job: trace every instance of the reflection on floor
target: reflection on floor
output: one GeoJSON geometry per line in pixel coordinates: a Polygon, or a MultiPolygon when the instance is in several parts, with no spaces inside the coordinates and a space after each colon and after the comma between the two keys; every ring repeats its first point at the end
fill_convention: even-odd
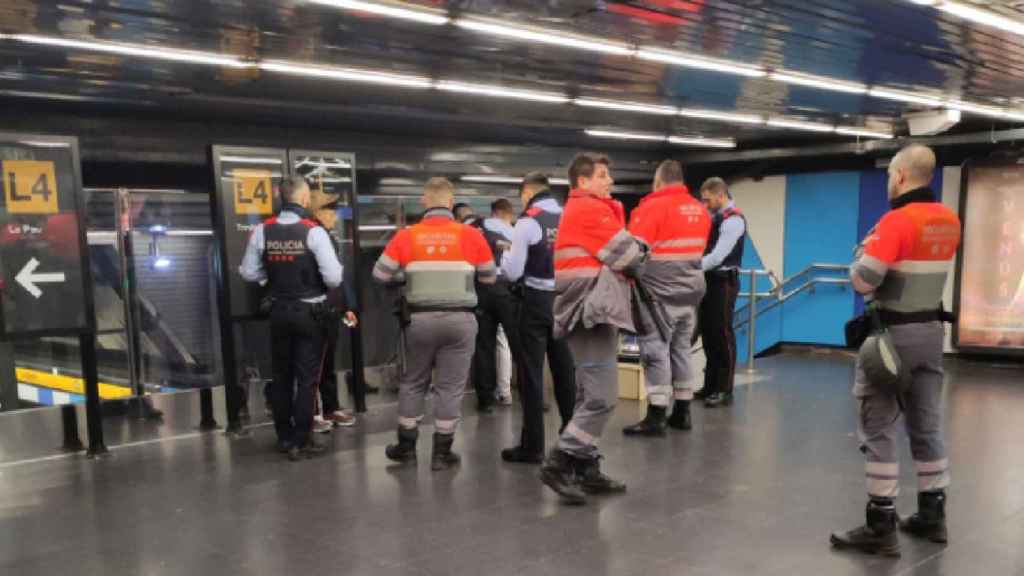
{"type": "MultiPolygon", "coordinates": [[[[1024,574],[1024,455],[1017,441],[1024,436],[1024,392],[1017,369],[1000,369],[979,364],[952,364],[949,371],[948,433],[955,483],[949,498],[951,544],[945,548],[904,538],[902,559],[869,558],[834,552],[827,546],[828,532],[861,522],[864,502],[861,458],[856,449],[854,407],[848,392],[852,367],[847,357],[789,355],[759,361],[758,379],[740,389],[732,409],[695,410],[695,430],[660,440],[624,439],[619,430],[643,411],[635,402],[621,402],[603,444],[606,472],[629,483],[629,493],[580,508],[565,508],[538,483],[536,467],[502,465],[496,452],[517,438],[518,410],[509,407],[486,417],[468,413],[455,446],[465,457],[460,470],[432,474],[427,463],[428,443],[421,439],[419,467],[392,469],[382,451],[392,437],[393,407],[379,407],[356,427],[332,433],[333,452],[319,459],[292,465],[271,450],[272,430],[260,426],[249,439],[231,440],[219,433],[123,448],[101,463],[78,458],[0,468],[0,574],[288,574],[311,573],[415,575],[595,575],[986,574],[1024,574]]],[[[900,510],[912,510],[915,480],[910,466],[904,466],[900,510]]]]}

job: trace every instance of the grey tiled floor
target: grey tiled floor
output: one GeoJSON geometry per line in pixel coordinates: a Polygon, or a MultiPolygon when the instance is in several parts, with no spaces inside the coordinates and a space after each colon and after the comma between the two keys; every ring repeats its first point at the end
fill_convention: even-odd
{"type": "MultiPolygon", "coordinates": [[[[456,446],[465,458],[460,470],[433,474],[427,464],[429,434],[420,442],[420,466],[395,469],[383,456],[383,446],[392,439],[393,408],[380,406],[354,429],[337,430],[331,437],[333,452],[319,459],[292,465],[271,450],[272,430],[261,426],[248,439],[230,440],[219,433],[124,448],[100,463],[76,458],[0,468],[0,574],[197,574],[568,575],[611,576],[799,574],[1024,574],[1024,381],[1021,370],[954,362],[948,372],[948,438],[955,471],[949,502],[952,543],[946,548],[905,539],[902,559],[861,558],[828,549],[828,532],[861,522],[864,502],[861,459],[856,447],[854,409],[849,393],[850,360],[839,356],[790,355],[762,360],[754,383],[739,389],[732,409],[709,411],[696,407],[694,431],[657,440],[624,439],[619,430],[643,413],[635,402],[621,402],[603,441],[606,472],[629,483],[629,493],[578,508],[565,508],[538,482],[536,467],[504,465],[496,453],[517,438],[518,410],[509,408],[484,417],[468,412],[456,446]]],[[[903,466],[902,511],[913,509],[914,479],[910,465],[903,466]]]]}

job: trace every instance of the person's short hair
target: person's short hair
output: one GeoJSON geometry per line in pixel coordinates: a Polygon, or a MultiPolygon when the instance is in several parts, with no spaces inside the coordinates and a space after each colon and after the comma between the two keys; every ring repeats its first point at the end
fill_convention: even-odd
{"type": "MultiPolygon", "coordinates": [[[[439,204],[445,204],[455,193],[455,187],[447,178],[441,177],[431,177],[424,186],[424,196],[431,202],[439,204]]],[[[459,208],[456,206],[455,211],[459,208]]]]}
{"type": "Polygon", "coordinates": [[[663,185],[674,184],[680,184],[684,182],[684,172],[681,163],[675,160],[668,159],[661,162],[656,171],[656,177],[663,185]]]}
{"type": "Polygon", "coordinates": [[[283,179],[279,188],[282,201],[287,202],[295,202],[303,190],[309,190],[309,185],[303,176],[292,176],[283,179]]]}
{"type": "Polygon", "coordinates": [[[581,177],[585,177],[589,178],[593,176],[597,165],[602,164],[610,168],[610,161],[608,157],[602,154],[587,152],[583,152],[576,155],[573,159],[568,170],[568,175],[570,184],[573,188],[577,188],[581,177]]]}
{"type": "Polygon", "coordinates": [[[708,191],[716,193],[725,193],[726,195],[731,197],[728,191],[728,187],[724,179],[717,177],[711,177],[704,181],[700,190],[701,192],[708,191]]]}
{"type": "Polygon", "coordinates": [[[521,188],[525,188],[528,186],[536,186],[542,188],[549,188],[550,184],[548,176],[542,172],[537,171],[526,174],[524,177],[521,184],[521,188]]]}
{"type": "Polygon", "coordinates": [[[501,213],[514,214],[514,208],[512,204],[508,199],[501,198],[494,201],[491,205],[491,212],[493,216],[501,213]]]}

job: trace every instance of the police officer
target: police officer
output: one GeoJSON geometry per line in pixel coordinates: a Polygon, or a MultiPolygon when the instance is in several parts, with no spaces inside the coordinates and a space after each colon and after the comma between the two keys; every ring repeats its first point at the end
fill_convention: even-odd
{"type": "Polygon", "coordinates": [[[696,396],[704,401],[707,407],[732,404],[736,359],[736,341],[733,326],[733,315],[739,287],[739,270],[742,259],[746,233],[746,219],[735,206],[724,180],[714,177],[704,182],[701,188],[702,201],[712,214],[712,224],[707,246],[708,252],[700,262],[706,278],[706,294],[700,305],[700,332],[707,361],[705,370],[704,387],[696,396]]]}
{"type": "MultiPolygon", "coordinates": [[[[649,405],[646,416],[642,421],[623,430],[626,435],[663,436],[667,425],[680,430],[691,430],[690,402],[694,395],[694,378],[691,363],[691,338],[695,329],[696,309],[705,293],[705,281],[701,263],[711,224],[711,218],[704,206],[692,196],[684,183],[682,166],[674,160],[666,160],[659,165],[654,178],[654,191],[643,199],[631,215],[630,232],[651,247],[651,256],[639,281],[655,300],[654,304],[666,318],[667,334],[660,334],[658,330],[650,330],[639,339],[649,405]],[[671,417],[665,420],[670,399],[675,399],[671,417]]],[[[646,323],[653,325],[653,318],[646,323]]]]}
{"type": "Polygon", "coordinates": [[[891,211],[885,214],[863,243],[850,274],[854,288],[872,301],[868,305],[877,307],[882,325],[887,326],[908,387],[897,392],[866,376],[866,362],[879,360],[866,355],[866,346],[858,357],[853,393],[859,401],[861,451],[865,454],[868,497],[865,526],[830,537],[834,547],[899,556],[894,500],[899,492],[899,449],[897,445],[897,421],[903,412],[918,479],[918,512],[898,524],[908,534],[941,543],[946,543],[945,490],[950,484],[949,464],[942,436],[942,423],[944,314],[941,302],[948,271],[960,241],[960,221],[956,214],[939,202],[930,187],[936,163],[935,154],[926,146],[912,145],[900,151],[890,163],[888,186],[891,211]]]}
{"type": "Polygon", "coordinates": [[[623,205],[611,198],[612,181],[607,157],[589,153],[581,153],[575,157],[568,171],[572,189],[562,217],[555,248],[556,295],[554,305],[554,337],[567,339],[575,361],[576,405],[572,418],[542,467],[542,480],[569,504],[585,503],[585,492],[599,494],[625,491],[625,485],[601,473],[597,443],[614,409],[618,394],[617,356],[620,329],[633,330],[630,288],[626,275],[638,276],[646,259],[647,246],[626,231],[623,205]]]}
{"type": "Polygon", "coordinates": [[[271,389],[271,402],[279,446],[293,461],[324,451],[323,447],[314,443],[310,436],[313,424],[316,386],[319,378],[324,344],[324,333],[319,313],[325,302],[328,289],[341,286],[343,270],[325,228],[304,217],[310,202],[310,188],[302,177],[292,177],[284,180],[279,187],[283,205],[279,214],[256,226],[250,237],[240,270],[241,277],[250,282],[268,282],[272,302],[270,315],[271,321],[272,362],[274,376],[271,389]]]}
{"type": "Polygon", "coordinates": [[[400,379],[397,442],[386,447],[386,457],[399,462],[415,461],[419,424],[424,415],[425,398],[435,367],[434,390],[434,425],[432,470],[443,470],[456,465],[461,458],[451,450],[461,411],[461,402],[475,345],[477,326],[474,310],[478,302],[474,287],[474,278],[481,284],[494,284],[496,277],[496,270],[490,250],[482,234],[475,228],[456,222],[452,212],[454,188],[447,179],[436,177],[427,181],[422,200],[426,210],[420,223],[402,230],[390,241],[375,266],[372,276],[381,283],[403,282],[403,300],[409,311],[403,333],[408,351],[405,370],[400,379]]]}
{"type": "MultiPolygon", "coordinates": [[[[327,297],[328,312],[325,327],[325,338],[319,385],[320,399],[320,411],[315,417],[314,429],[320,432],[328,432],[335,427],[350,427],[356,423],[356,418],[350,411],[342,409],[335,360],[342,322],[349,328],[355,328],[358,324],[357,316],[350,306],[356,302],[352,287],[353,283],[346,278],[343,282],[342,287],[329,290],[327,297]]],[[[342,246],[336,232],[337,214],[339,195],[326,193],[320,188],[312,191],[310,209],[314,220],[328,232],[335,252],[340,258],[342,246]]]]}
{"type": "MultiPolygon", "coordinates": [[[[474,387],[477,395],[478,412],[491,413],[496,400],[496,391],[498,382],[497,349],[498,327],[504,328],[509,345],[515,356],[519,355],[519,342],[517,334],[517,310],[511,294],[510,283],[501,270],[498,270],[496,283],[477,285],[478,306],[477,311],[478,331],[472,369],[474,387]]],[[[500,261],[501,256],[511,245],[513,230],[511,223],[514,219],[514,211],[510,202],[505,199],[498,199],[492,205],[491,217],[474,221],[471,225],[481,231],[489,246],[496,262],[500,261]]]]}
{"type": "Polygon", "coordinates": [[[544,359],[547,354],[555,395],[561,418],[561,428],[565,427],[572,417],[575,401],[575,385],[573,381],[573,359],[567,342],[553,338],[555,287],[554,247],[563,210],[550,191],[547,177],[541,173],[535,172],[527,175],[521,184],[520,197],[525,208],[515,226],[511,247],[502,258],[502,271],[509,280],[520,284],[519,334],[521,353],[519,386],[523,412],[523,424],[519,445],[502,451],[502,459],[508,462],[542,463],[545,446],[544,417],[544,359]]]}

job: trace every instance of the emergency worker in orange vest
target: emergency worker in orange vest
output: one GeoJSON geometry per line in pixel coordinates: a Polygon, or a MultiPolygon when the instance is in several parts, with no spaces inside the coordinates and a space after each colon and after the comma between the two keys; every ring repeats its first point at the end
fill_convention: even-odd
{"type": "Polygon", "coordinates": [[[653,192],[642,199],[631,215],[629,231],[651,247],[651,255],[638,282],[643,285],[667,320],[668,333],[663,335],[656,329],[640,336],[639,342],[649,404],[646,416],[642,421],[623,430],[626,435],[663,436],[667,425],[679,430],[691,430],[690,402],[694,397],[694,376],[691,362],[691,339],[696,325],[696,309],[704,296],[706,284],[701,264],[711,226],[711,218],[706,208],[692,196],[684,183],[682,166],[674,160],[666,160],[660,164],[655,175],[653,192]],[[665,419],[670,399],[674,400],[671,418],[665,419]]]}
{"type": "Polygon", "coordinates": [[[950,264],[960,243],[961,227],[957,215],[938,201],[930,186],[937,161],[931,148],[914,144],[900,151],[890,163],[888,187],[891,209],[863,241],[850,273],[853,286],[878,310],[880,323],[888,329],[905,385],[893,389],[866,375],[867,362],[872,361],[864,346],[858,358],[853,392],[859,401],[861,451],[865,454],[868,497],[865,526],[831,536],[832,546],[876,554],[899,556],[897,525],[908,534],[941,543],[946,543],[945,490],[950,484],[949,464],[942,433],[943,355],[944,333],[942,322],[948,320],[941,303],[950,264]],[[918,512],[898,523],[894,502],[899,492],[899,456],[897,424],[902,411],[918,478],[918,512]]]}
{"type": "Polygon", "coordinates": [[[542,467],[542,481],[570,504],[585,504],[585,493],[599,494],[623,492],[627,486],[601,473],[597,443],[614,409],[618,395],[617,355],[620,329],[633,330],[630,283],[627,276],[638,276],[646,259],[648,247],[626,231],[623,205],[610,197],[613,183],[607,157],[589,153],[581,153],[575,157],[569,168],[570,194],[562,216],[555,246],[555,275],[557,295],[554,302],[554,337],[567,339],[575,363],[576,403],[572,418],[542,467]]]}
{"type": "Polygon", "coordinates": [[[381,283],[402,283],[404,304],[408,311],[403,318],[407,354],[405,370],[400,379],[398,414],[398,442],[385,448],[387,457],[398,462],[415,461],[419,424],[424,415],[425,396],[430,386],[434,369],[434,425],[432,470],[444,470],[459,463],[459,456],[451,450],[457,425],[461,415],[461,403],[475,346],[477,323],[474,313],[477,302],[474,279],[482,284],[493,284],[496,279],[496,269],[490,249],[479,229],[456,222],[452,211],[455,189],[447,179],[436,177],[427,181],[422,200],[426,210],[420,223],[401,230],[389,243],[375,265],[373,277],[381,283]]]}

